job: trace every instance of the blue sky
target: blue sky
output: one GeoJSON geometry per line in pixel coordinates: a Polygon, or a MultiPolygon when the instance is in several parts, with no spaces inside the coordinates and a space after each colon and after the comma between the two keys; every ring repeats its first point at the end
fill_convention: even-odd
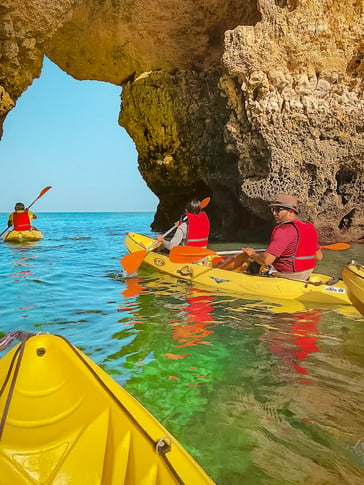
{"type": "Polygon", "coordinates": [[[8,115],[4,124],[4,132],[0,144],[0,165],[1,181],[0,212],[12,212],[15,202],[21,201],[27,206],[36,198],[44,187],[51,185],[51,189],[31,207],[36,212],[111,211],[124,212],[142,211],[155,212],[159,200],[147,187],[137,168],[137,153],[133,142],[125,130],[118,125],[121,88],[111,84],[92,81],[77,81],[65,73],[45,57],[42,74],[19,98],[15,107],[8,115]]]}

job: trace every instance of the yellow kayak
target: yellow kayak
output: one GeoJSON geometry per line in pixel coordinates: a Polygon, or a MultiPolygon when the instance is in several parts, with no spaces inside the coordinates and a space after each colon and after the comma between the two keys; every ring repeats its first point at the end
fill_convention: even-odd
{"type": "Polygon", "coordinates": [[[214,483],[171,434],[137,401],[89,358],[61,336],[46,334],[29,334],[20,331],[9,333],[0,343],[0,351],[17,338],[22,341],[0,360],[0,483],[12,485],[39,484],[111,485],[174,484],[198,485],[214,483]]]}
{"type": "Polygon", "coordinates": [[[34,228],[29,230],[23,231],[17,231],[13,230],[5,234],[4,238],[2,239],[6,242],[17,243],[21,243],[37,241],[43,239],[43,235],[42,232],[34,228]]]}
{"type": "MultiPolygon", "coordinates": [[[[351,304],[345,285],[340,279],[316,273],[312,274],[308,282],[303,282],[274,277],[266,277],[214,268],[210,260],[206,264],[199,262],[183,264],[171,262],[168,256],[151,251],[146,251],[143,262],[162,272],[169,274],[179,279],[187,280],[194,284],[212,288],[213,290],[249,296],[254,296],[260,299],[264,298],[298,300],[306,302],[315,302],[325,304],[351,304]]],[[[137,233],[129,232],[124,240],[129,253],[139,252],[150,246],[155,240],[137,233]]]]}
{"type": "Polygon", "coordinates": [[[350,299],[357,310],[364,316],[364,267],[362,264],[352,261],[347,264],[342,273],[342,278],[344,283],[347,288],[348,294],[350,299]]]}

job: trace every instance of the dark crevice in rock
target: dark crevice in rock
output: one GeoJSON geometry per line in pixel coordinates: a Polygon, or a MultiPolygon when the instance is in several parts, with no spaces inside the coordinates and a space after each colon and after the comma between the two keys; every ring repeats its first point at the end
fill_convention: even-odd
{"type": "Polygon", "coordinates": [[[351,211],[342,218],[338,226],[340,230],[345,230],[349,229],[352,225],[353,224],[353,220],[355,213],[355,209],[352,209],[351,211]]]}
{"type": "Polygon", "coordinates": [[[351,199],[352,197],[352,188],[355,184],[356,180],[356,172],[351,168],[344,166],[337,172],[335,177],[337,184],[337,192],[341,197],[342,203],[344,207],[351,199]]]}

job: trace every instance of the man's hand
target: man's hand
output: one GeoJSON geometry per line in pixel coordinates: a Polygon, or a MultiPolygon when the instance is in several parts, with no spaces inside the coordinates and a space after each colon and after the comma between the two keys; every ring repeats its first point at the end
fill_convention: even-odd
{"type": "Polygon", "coordinates": [[[245,254],[246,253],[249,257],[253,259],[254,256],[257,256],[257,254],[253,248],[242,248],[242,252],[243,250],[245,254]]]}
{"type": "Polygon", "coordinates": [[[273,255],[267,252],[258,253],[252,248],[242,248],[242,252],[243,251],[248,255],[250,259],[257,262],[262,265],[270,265],[275,261],[276,257],[273,255]]]}

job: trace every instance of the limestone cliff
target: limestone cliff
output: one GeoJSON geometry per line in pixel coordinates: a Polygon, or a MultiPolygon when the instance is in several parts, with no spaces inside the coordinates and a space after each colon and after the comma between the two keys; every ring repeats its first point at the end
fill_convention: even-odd
{"type": "Polygon", "coordinates": [[[244,204],[260,215],[255,199],[269,200],[277,190],[296,194],[301,202],[303,215],[315,221],[322,238],[333,240],[348,235],[353,238],[363,236],[363,225],[364,107],[364,36],[364,1],[278,1],[260,0],[260,7],[263,20],[253,27],[241,26],[226,33],[223,62],[226,74],[221,83],[232,107],[225,140],[234,146],[239,157],[238,165],[243,181],[241,191],[244,204]],[[252,153],[255,143],[265,147],[267,153],[262,157],[259,149],[252,153]]]}
{"type": "Polygon", "coordinates": [[[184,208],[185,201],[193,196],[213,198],[208,208],[215,237],[228,239],[268,237],[272,222],[266,203],[278,192],[287,191],[298,196],[303,216],[312,219],[319,228],[322,243],[338,240],[356,240],[363,236],[364,84],[364,4],[363,0],[258,0],[184,0],[4,0],[0,9],[0,119],[4,118],[21,94],[41,72],[42,59],[45,54],[76,79],[91,79],[110,82],[123,87],[120,121],[135,142],[139,156],[139,168],[148,185],[161,200],[152,226],[158,231],[169,227],[184,208]]]}

